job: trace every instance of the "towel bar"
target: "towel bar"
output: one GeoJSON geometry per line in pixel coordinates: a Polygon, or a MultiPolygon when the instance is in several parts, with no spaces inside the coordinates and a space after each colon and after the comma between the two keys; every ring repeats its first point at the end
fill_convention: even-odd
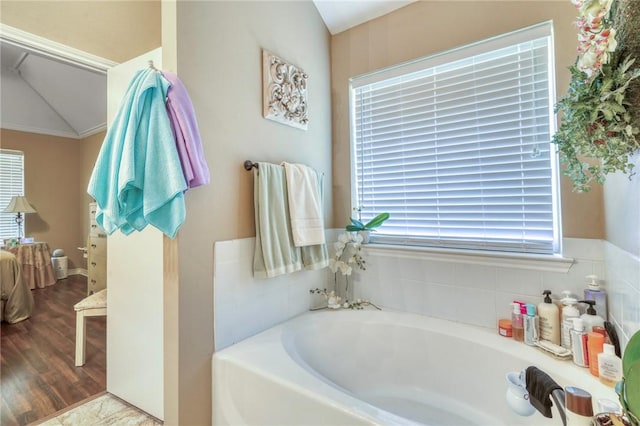
{"type": "Polygon", "coordinates": [[[258,169],[258,163],[255,163],[250,160],[246,160],[244,163],[244,169],[248,171],[250,171],[254,168],[258,169]]]}

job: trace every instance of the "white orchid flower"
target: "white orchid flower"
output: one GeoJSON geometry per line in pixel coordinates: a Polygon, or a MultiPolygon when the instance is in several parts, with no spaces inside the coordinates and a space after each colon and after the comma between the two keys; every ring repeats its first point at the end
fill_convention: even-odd
{"type": "Polygon", "coordinates": [[[352,270],[351,266],[350,266],[344,262],[340,261],[339,267],[342,274],[347,276],[351,275],[352,270]]]}
{"type": "Polygon", "coordinates": [[[339,267],[338,266],[338,262],[337,260],[332,258],[333,259],[329,259],[329,267],[333,273],[337,273],[339,267]]]}
{"type": "Polygon", "coordinates": [[[344,245],[345,245],[350,242],[351,236],[350,238],[350,234],[346,233],[341,233],[338,237],[338,241],[344,245]]]}

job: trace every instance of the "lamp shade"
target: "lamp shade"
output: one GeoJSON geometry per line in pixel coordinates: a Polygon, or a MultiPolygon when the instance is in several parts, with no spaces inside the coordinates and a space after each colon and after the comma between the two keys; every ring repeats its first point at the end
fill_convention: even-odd
{"type": "Polygon", "coordinates": [[[13,196],[10,201],[7,207],[2,211],[5,213],[35,213],[36,211],[29,202],[26,197],[22,196],[13,196]]]}

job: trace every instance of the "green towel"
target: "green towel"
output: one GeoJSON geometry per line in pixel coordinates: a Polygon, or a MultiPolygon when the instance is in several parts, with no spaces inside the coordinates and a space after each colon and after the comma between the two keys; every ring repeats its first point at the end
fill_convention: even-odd
{"type": "Polygon", "coordinates": [[[254,197],[256,236],[253,267],[255,278],[269,278],[305,269],[319,269],[328,265],[328,257],[326,245],[309,246],[302,249],[294,246],[290,223],[289,210],[285,175],[282,166],[261,162],[254,172],[254,197]]]}

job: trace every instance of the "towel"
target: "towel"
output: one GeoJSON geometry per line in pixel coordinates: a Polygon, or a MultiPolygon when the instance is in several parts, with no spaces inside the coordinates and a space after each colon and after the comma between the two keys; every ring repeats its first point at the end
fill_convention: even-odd
{"type": "Polygon", "coordinates": [[[295,247],[290,225],[287,184],[283,167],[273,164],[260,162],[254,172],[254,199],[256,234],[253,269],[255,278],[269,278],[305,269],[314,270],[327,267],[329,263],[328,252],[326,244],[301,247],[295,247]]]}
{"type": "Polygon", "coordinates": [[[256,238],[254,256],[254,278],[269,278],[297,271],[302,269],[301,252],[294,246],[289,224],[289,210],[285,177],[282,167],[274,164],[260,162],[254,172],[254,197],[256,238]]]}
{"type": "Polygon", "coordinates": [[[323,176],[313,169],[305,165],[286,163],[284,165],[286,175],[290,217],[294,243],[296,247],[300,247],[325,244],[322,191],[323,176]]]}
{"type": "Polygon", "coordinates": [[[149,68],[137,72],[130,83],[116,116],[108,131],[95,164],[87,191],[97,202],[96,221],[109,235],[119,229],[125,234],[144,229],[148,223],[154,226],[173,239],[185,218],[184,192],[187,188],[178,156],[165,106],[165,99],[169,84],[157,71],[149,68]]]}
{"type": "Polygon", "coordinates": [[[529,394],[530,402],[541,414],[548,418],[552,418],[551,409],[552,405],[551,394],[555,389],[562,389],[551,377],[541,370],[534,366],[531,366],[526,369],[526,388],[529,394]]]}
{"type": "Polygon", "coordinates": [[[210,183],[210,175],[203,151],[201,139],[193,105],[186,89],[176,75],[166,71],[162,71],[162,76],[172,84],[167,93],[166,107],[175,141],[183,172],[188,188],[192,188],[210,183]]]}

